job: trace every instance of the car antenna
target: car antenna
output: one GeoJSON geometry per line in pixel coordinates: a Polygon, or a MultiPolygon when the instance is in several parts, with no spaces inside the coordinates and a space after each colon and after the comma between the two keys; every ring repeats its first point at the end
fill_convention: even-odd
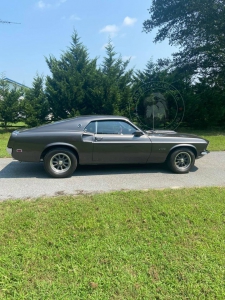
{"type": "Polygon", "coordinates": [[[155,129],[154,119],[155,115],[154,112],[155,114],[154,109],[154,97],[153,99],[153,107],[152,105],[153,109],[153,115],[152,113],[153,121],[153,133],[155,129]]]}
{"type": "Polygon", "coordinates": [[[20,24],[22,23],[13,22],[0,20],[0,23],[15,24],[20,24]]]}

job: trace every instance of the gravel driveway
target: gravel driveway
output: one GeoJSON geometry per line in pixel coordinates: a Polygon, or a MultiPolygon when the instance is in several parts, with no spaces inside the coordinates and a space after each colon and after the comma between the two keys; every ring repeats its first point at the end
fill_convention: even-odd
{"type": "Polygon", "coordinates": [[[196,161],[196,165],[189,174],[180,175],[171,173],[165,166],[160,164],[144,165],[100,166],[80,166],[71,178],[61,179],[57,179],[49,178],[44,171],[42,163],[20,163],[11,159],[0,159],[0,200],[24,198],[33,198],[41,196],[52,196],[64,194],[77,194],[82,193],[105,192],[117,190],[134,190],[151,189],[212,186],[225,186],[225,152],[211,152],[210,154],[196,161]]]}

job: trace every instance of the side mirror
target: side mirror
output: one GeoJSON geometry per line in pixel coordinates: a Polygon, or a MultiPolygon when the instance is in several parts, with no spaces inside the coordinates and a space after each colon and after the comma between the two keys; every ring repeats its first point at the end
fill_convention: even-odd
{"type": "Polygon", "coordinates": [[[138,130],[137,130],[133,132],[133,134],[135,137],[139,137],[143,135],[143,132],[138,130]]]}

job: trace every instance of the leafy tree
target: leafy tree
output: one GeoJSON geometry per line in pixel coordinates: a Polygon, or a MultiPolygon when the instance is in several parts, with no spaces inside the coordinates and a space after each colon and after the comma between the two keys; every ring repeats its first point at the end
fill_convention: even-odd
{"type": "Polygon", "coordinates": [[[180,47],[181,51],[174,54],[174,61],[175,65],[185,69],[192,73],[197,73],[207,77],[211,77],[215,81],[216,79],[224,81],[225,73],[225,17],[225,0],[175,0],[171,1],[165,0],[153,0],[152,4],[149,10],[150,18],[144,22],[144,32],[150,32],[158,28],[154,41],[159,42],[168,38],[170,44],[180,47]]]}
{"type": "Polygon", "coordinates": [[[46,122],[47,119],[49,114],[49,106],[44,88],[44,80],[43,76],[36,75],[36,76],[33,81],[33,85],[31,89],[27,89],[26,91],[24,100],[21,102],[22,112],[23,115],[25,119],[25,123],[30,126],[32,127],[40,125],[46,122]]]}
{"type": "Polygon", "coordinates": [[[225,116],[225,96],[224,91],[225,69],[225,21],[224,17],[225,13],[225,0],[192,0],[188,1],[180,0],[169,1],[165,0],[154,0],[149,10],[150,18],[143,23],[145,32],[150,32],[155,29],[158,29],[154,41],[159,42],[168,39],[170,44],[180,47],[178,52],[173,54],[173,63],[170,65],[169,76],[174,78],[175,84],[182,93],[185,103],[185,112],[184,121],[189,126],[195,127],[224,126],[225,116]]]}
{"type": "Polygon", "coordinates": [[[189,111],[189,117],[187,114],[185,117],[186,122],[189,123],[189,126],[197,128],[218,127],[224,128],[225,124],[225,91],[220,89],[217,85],[212,86],[209,84],[207,79],[202,78],[190,88],[192,93],[189,93],[189,98],[187,102],[187,111],[189,111]]]}
{"type": "Polygon", "coordinates": [[[8,122],[14,123],[20,120],[20,100],[24,94],[24,90],[22,89],[16,89],[16,87],[14,87],[11,91],[8,84],[4,79],[3,76],[0,80],[0,122],[1,120],[6,128],[8,122]]]}
{"type": "Polygon", "coordinates": [[[46,91],[50,106],[50,110],[53,115],[54,119],[60,119],[82,114],[91,114],[95,113],[99,103],[95,102],[98,94],[99,74],[96,69],[96,59],[89,59],[87,50],[81,42],[76,32],[74,32],[72,36],[72,42],[70,48],[62,54],[59,60],[52,56],[45,59],[52,74],[52,76],[47,76],[46,85],[46,91]]]}

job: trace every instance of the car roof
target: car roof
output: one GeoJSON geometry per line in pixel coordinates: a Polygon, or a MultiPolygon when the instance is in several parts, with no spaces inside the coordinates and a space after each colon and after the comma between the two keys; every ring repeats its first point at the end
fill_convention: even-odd
{"type": "Polygon", "coordinates": [[[74,125],[76,127],[80,129],[78,130],[83,130],[89,123],[93,121],[104,120],[118,120],[129,121],[128,118],[120,116],[108,115],[85,115],[81,116],[78,116],[73,118],[67,119],[62,120],[54,123],[51,125],[58,126],[65,126],[66,129],[67,125],[71,124],[71,121],[74,125]]]}
{"type": "Polygon", "coordinates": [[[94,120],[99,119],[123,119],[127,120],[127,118],[122,116],[106,115],[85,115],[81,116],[78,116],[72,119],[89,119],[91,120],[96,119],[94,120]]]}
{"type": "Polygon", "coordinates": [[[78,130],[80,131],[84,129],[91,121],[104,120],[120,120],[129,121],[127,118],[119,116],[105,115],[86,115],[84,116],[80,116],[72,118],[65,119],[51,123],[34,128],[32,130],[37,132],[40,131],[47,131],[66,130],[71,130],[71,126],[73,126],[74,130],[78,130]]]}

